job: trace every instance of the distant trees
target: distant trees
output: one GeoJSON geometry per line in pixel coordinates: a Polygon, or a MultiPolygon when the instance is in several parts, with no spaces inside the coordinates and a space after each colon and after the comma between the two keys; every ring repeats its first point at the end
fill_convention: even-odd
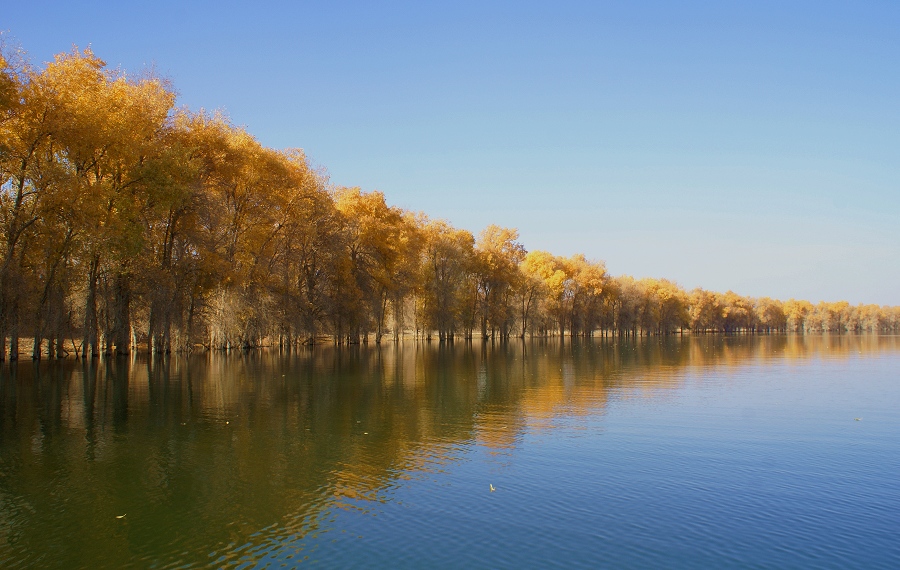
{"type": "Polygon", "coordinates": [[[21,338],[29,339],[33,358],[132,352],[137,346],[152,352],[243,349],[272,344],[286,349],[327,339],[340,343],[381,342],[409,331],[421,337],[503,339],[533,335],[646,335],[678,332],[900,331],[900,308],[744,297],[732,292],[685,291],[670,280],[610,276],[602,262],[525,250],[515,229],[490,225],[477,236],[447,223],[389,205],[382,193],[330,186],[324,174],[310,167],[302,150],[271,150],[221,115],[177,109],[171,86],[153,75],[131,76],[110,69],[89,50],[74,50],[38,69],[0,55],[0,358],[19,358],[21,338]]]}
{"type": "Polygon", "coordinates": [[[517,323],[516,315],[515,290],[523,285],[519,265],[525,258],[526,250],[518,241],[518,230],[491,225],[482,231],[475,245],[473,259],[474,267],[473,275],[475,281],[477,312],[482,338],[494,338],[496,334],[501,338],[508,338],[517,323]]]}
{"type": "Polygon", "coordinates": [[[473,324],[474,288],[472,284],[474,249],[474,238],[470,232],[454,228],[444,221],[422,218],[420,222],[423,235],[423,246],[416,298],[417,326],[429,339],[432,332],[436,332],[440,340],[451,340],[460,332],[470,338],[473,324]]]}

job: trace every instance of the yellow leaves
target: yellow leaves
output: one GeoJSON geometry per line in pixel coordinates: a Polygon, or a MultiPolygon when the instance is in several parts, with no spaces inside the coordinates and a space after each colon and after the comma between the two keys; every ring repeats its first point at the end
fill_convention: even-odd
{"type": "Polygon", "coordinates": [[[411,236],[413,229],[401,209],[388,206],[382,193],[377,191],[366,193],[357,188],[340,188],[335,191],[335,206],[345,220],[347,235],[354,253],[365,255],[370,266],[369,275],[389,287],[393,271],[401,262],[401,258],[408,253],[405,249],[413,243],[411,236]]]}
{"type": "Polygon", "coordinates": [[[610,278],[604,264],[579,254],[564,258],[541,250],[526,252],[516,229],[490,225],[478,235],[389,205],[383,192],[328,187],[326,173],[310,168],[302,149],[272,150],[220,113],[174,111],[174,93],[164,81],[153,77],[131,77],[109,68],[88,49],[59,55],[44,70],[14,69],[0,56],[0,156],[5,194],[0,202],[0,237],[19,236],[25,243],[41,230],[47,244],[64,235],[73,252],[65,267],[94,267],[104,273],[116,262],[136,272],[145,258],[160,265],[143,273],[153,284],[182,282],[201,311],[212,310],[207,327],[260,335],[278,319],[283,331],[301,325],[311,337],[327,322],[335,333],[353,328],[358,335],[375,325],[380,333],[389,302],[399,314],[414,293],[417,325],[448,335],[480,326],[506,335],[519,317],[522,329],[588,333],[599,327],[666,332],[689,323],[698,330],[747,330],[757,326],[823,330],[873,330],[900,325],[900,309],[832,303],[784,302],[696,290],[689,294],[667,279],[610,278]]]}
{"type": "Polygon", "coordinates": [[[94,193],[115,192],[138,176],[136,167],[157,152],[161,134],[174,103],[174,95],[160,80],[150,77],[133,82],[119,72],[106,70],[105,63],[88,50],[59,55],[40,73],[32,75],[27,96],[28,104],[35,107],[33,117],[44,117],[44,121],[50,121],[45,128],[76,177],[94,193]]]}
{"type": "Polygon", "coordinates": [[[545,308],[556,320],[561,332],[567,325],[574,334],[577,328],[588,333],[600,319],[609,278],[604,263],[591,261],[580,253],[568,258],[556,256],[544,251],[534,251],[527,254],[521,266],[525,275],[541,279],[546,296],[544,302],[545,308]]]}
{"type": "Polygon", "coordinates": [[[523,266],[526,271],[536,275],[546,281],[550,281],[553,277],[561,282],[565,278],[565,274],[559,267],[558,259],[548,252],[540,250],[528,252],[523,261],[523,266]],[[555,277],[558,272],[559,275],[555,277]]]}
{"type": "Polygon", "coordinates": [[[553,296],[562,297],[566,291],[566,285],[569,278],[567,274],[561,269],[555,269],[544,277],[546,286],[553,296]]]}
{"type": "Polygon", "coordinates": [[[585,259],[584,255],[578,254],[569,259],[569,267],[574,277],[575,281],[581,289],[589,295],[598,296],[603,293],[608,277],[605,266],[602,262],[591,262],[585,259]]]}
{"type": "Polygon", "coordinates": [[[16,75],[16,70],[12,69],[6,58],[0,52],[0,121],[4,120],[8,111],[12,110],[19,103],[20,91],[22,87],[16,75]]]}
{"type": "Polygon", "coordinates": [[[476,248],[485,254],[486,259],[492,267],[498,267],[502,265],[517,265],[524,259],[526,252],[524,246],[517,241],[519,237],[518,232],[515,228],[503,228],[492,224],[485,228],[479,235],[476,248]]]}
{"type": "Polygon", "coordinates": [[[525,257],[526,250],[518,241],[518,231],[514,229],[504,228],[494,225],[490,225],[481,232],[475,244],[477,271],[486,285],[493,288],[509,287],[515,282],[519,273],[519,265],[525,257]]]}
{"type": "Polygon", "coordinates": [[[419,216],[418,220],[422,239],[422,255],[419,278],[419,301],[423,306],[425,322],[443,335],[459,324],[463,316],[467,293],[465,286],[472,264],[474,238],[469,231],[454,228],[444,220],[430,220],[424,216],[419,216]]]}
{"type": "Polygon", "coordinates": [[[591,295],[598,295],[602,293],[608,279],[605,266],[602,262],[592,262],[587,260],[583,254],[577,254],[569,258],[558,257],[544,251],[533,251],[526,255],[522,265],[525,271],[536,275],[543,279],[550,290],[557,295],[573,295],[579,292],[591,295]]]}

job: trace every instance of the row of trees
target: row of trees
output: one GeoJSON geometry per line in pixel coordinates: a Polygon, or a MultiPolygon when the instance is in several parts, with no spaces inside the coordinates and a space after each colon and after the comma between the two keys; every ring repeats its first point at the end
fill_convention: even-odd
{"type": "Polygon", "coordinates": [[[244,348],[276,343],[285,347],[330,338],[340,343],[397,338],[405,332],[442,339],[560,334],[629,334],[666,333],[687,328],[703,331],[819,330],[899,330],[900,313],[894,308],[754,299],[699,290],[686,292],[670,281],[609,276],[603,264],[578,255],[567,258],[540,251],[526,252],[515,230],[490,226],[477,237],[446,222],[388,205],[382,193],[330,186],[324,173],[311,168],[301,150],[272,151],[220,115],[176,108],[172,87],[153,75],[133,77],[110,69],[89,50],[75,50],[38,69],[0,55],[0,329],[1,357],[17,358],[22,337],[31,341],[34,357],[129,352],[139,345],[153,351],[244,348]]]}

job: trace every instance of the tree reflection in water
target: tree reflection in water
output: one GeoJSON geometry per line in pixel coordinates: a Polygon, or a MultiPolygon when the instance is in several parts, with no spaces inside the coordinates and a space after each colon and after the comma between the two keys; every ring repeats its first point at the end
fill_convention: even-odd
{"type": "Polygon", "coordinates": [[[337,508],[373,514],[401,485],[444,471],[475,445],[500,458],[516,449],[525,433],[551,428],[557,418],[602,415],[611,399],[652,397],[681,387],[689,371],[821,358],[850,358],[898,350],[897,336],[727,336],[657,337],[624,340],[578,339],[443,344],[410,342],[380,346],[318,347],[293,353],[259,352],[152,358],[74,360],[4,366],[0,380],[0,558],[9,565],[124,566],[130,564],[224,564],[264,546],[259,541],[286,540],[300,545],[332,525],[337,508]]]}

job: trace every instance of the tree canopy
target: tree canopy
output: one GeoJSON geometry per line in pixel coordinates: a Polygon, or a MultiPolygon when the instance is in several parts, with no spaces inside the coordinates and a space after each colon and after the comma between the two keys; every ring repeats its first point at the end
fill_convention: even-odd
{"type": "Polygon", "coordinates": [[[33,358],[129,352],[140,346],[154,352],[247,348],[264,345],[289,347],[329,340],[340,343],[376,342],[409,334],[423,338],[505,338],[530,335],[663,334],[675,332],[900,331],[900,308],[744,297],[733,292],[687,291],[669,280],[609,276],[602,261],[525,249],[515,229],[490,225],[477,236],[450,223],[390,205],[381,192],[331,186],[325,173],[310,166],[302,150],[271,150],[220,114],[176,108],[173,87],[154,75],[132,76],[110,68],[89,50],[72,50],[39,69],[0,53],[0,357],[18,358],[21,338],[30,339],[33,358]]]}

